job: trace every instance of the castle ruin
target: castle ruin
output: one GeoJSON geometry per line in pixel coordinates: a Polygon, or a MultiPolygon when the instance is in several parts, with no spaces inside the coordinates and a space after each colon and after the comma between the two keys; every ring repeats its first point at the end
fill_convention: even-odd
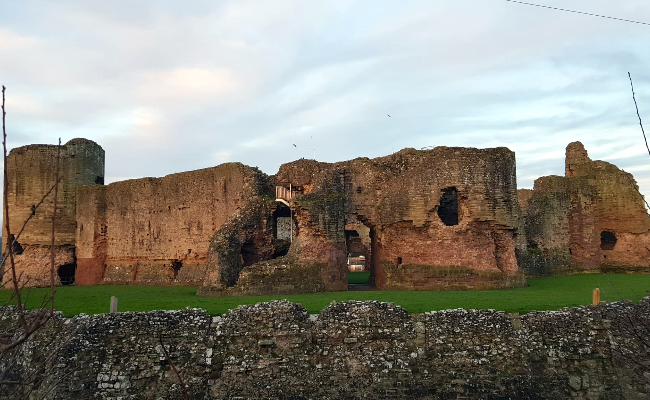
{"type": "MultiPolygon", "coordinates": [[[[378,288],[396,290],[480,289],[524,286],[525,276],[611,268],[618,270],[645,270],[648,256],[650,221],[634,178],[610,163],[590,160],[579,141],[567,146],[566,175],[538,178],[534,190],[517,190],[515,153],[504,147],[486,149],[439,147],[429,150],[406,149],[385,157],[329,163],[303,159],[282,165],[273,177],[238,162],[156,178],[133,179],[104,185],[104,150],[94,142],[75,138],[61,147],[62,180],[57,211],[56,260],[59,284],[119,284],[198,285],[198,294],[218,296],[299,293],[347,290],[348,256],[355,254],[370,273],[370,283],[378,288]]],[[[36,202],[54,185],[57,146],[31,145],[13,149],[8,158],[10,220],[12,233],[17,233],[36,202]]],[[[48,285],[52,200],[50,195],[34,216],[17,242],[16,268],[32,286],[48,285]]]]}
{"type": "Polygon", "coordinates": [[[519,264],[533,275],[557,274],[583,270],[625,271],[650,272],[650,221],[643,198],[632,175],[607,162],[591,160],[581,142],[573,142],[566,147],[565,177],[555,176],[541,177],[535,181],[533,190],[519,190],[519,198],[523,213],[527,245],[519,264]]]}

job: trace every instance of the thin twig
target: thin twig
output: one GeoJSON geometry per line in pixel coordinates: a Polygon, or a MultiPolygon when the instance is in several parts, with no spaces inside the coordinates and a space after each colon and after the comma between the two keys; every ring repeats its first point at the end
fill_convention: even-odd
{"type": "MultiPolygon", "coordinates": [[[[8,300],[6,301],[4,306],[2,307],[9,305],[10,303],[16,295],[15,291],[12,291],[12,292],[8,300]]],[[[19,291],[23,291],[22,290],[30,280],[29,276],[22,284],[19,290],[19,291]]],[[[21,273],[18,277],[18,281],[20,282],[22,278],[22,271],[21,273]]]]}
{"type": "Polygon", "coordinates": [[[0,346],[0,353],[6,352],[20,345],[24,342],[33,334],[42,327],[48,322],[50,317],[46,313],[45,317],[42,312],[38,312],[36,317],[34,321],[26,327],[19,337],[11,343],[5,346],[0,346]]]}
{"type": "MultiPolygon", "coordinates": [[[[60,182],[64,176],[60,176],[55,183],[41,199],[37,204],[33,206],[32,211],[28,218],[24,221],[23,225],[17,235],[15,235],[12,241],[8,246],[14,246],[17,242],[26,227],[28,223],[35,215],[36,210],[41,206],[44,201],[60,182]]],[[[9,254],[3,256],[0,262],[0,266],[2,266],[9,254]]]]}
{"type": "Polygon", "coordinates": [[[54,276],[55,254],[55,237],[56,215],[57,207],[59,174],[60,160],[61,138],[59,138],[57,149],[56,172],[55,186],[54,193],[54,202],[52,220],[51,240],[50,259],[51,263],[50,268],[50,285],[51,289],[50,304],[50,315],[52,316],[54,312],[54,303],[55,287],[54,276]]]}
{"type": "MultiPolygon", "coordinates": [[[[14,237],[7,250],[10,259],[11,279],[13,290],[10,301],[15,298],[17,302],[18,315],[18,319],[22,328],[22,332],[18,332],[16,339],[9,343],[3,343],[0,347],[0,354],[5,354],[9,351],[25,342],[29,337],[46,324],[53,315],[53,309],[51,309],[49,315],[42,307],[33,314],[34,318],[28,322],[25,313],[25,303],[22,298],[22,291],[29,280],[28,278],[21,286],[22,273],[18,277],[14,257],[14,248],[17,238],[11,234],[11,230],[8,195],[9,187],[7,153],[6,115],[5,102],[5,94],[6,88],[2,85],[2,124],[3,132],[4,188],[3,192],[5,228],[7,237],[14,237]]],[[[58,176],[58,172],[60,153],[57,153],[57,172],[56,181],[54,186],[55,194],[55,215],[56,211],[56,197],[59,181],[58,176]]],[[[22,233],[25,227],[35,212],[36,205],[32,207],[32,214],[24,223],[20,233],[22,233]]],[[[49,191],[38,204],[42,203],[49,193],[49,191]]],[[[52,232],[52,241],[54,241],[54,226],[52,232]]],[[[53,304],[53,293],[49,301],[53,304]]],[[[55,221],[53,217],[53,225],[55,221]]]]}
{"type": "Polygon", "coordinates": [[[169,362],[172,369],[174,373],[178,379],[183,388],[185,396],[185,398],[189,400],[189,394],[186,386],[175,365],[171,359],[162,339],[162,334],[159,333],[159,340],[163,351],[166,358],[169,362]]]}
{"type": "MultiPolygon", "coordinates": [[[[10,225],[10,220],[8,200],[8,179],[7,156],[7,145],[6,122],[5,97],[5,87],[3,84],[2,89],[2,114],[3,136],[4,178],[4,191],[3,195],[4,203],[6,235],[7,234],[9,238],[11,234],[10,225]]],[[[22,305],[22,300],[16,272],[13,250],[13,246],[8,246],[8,251],[10,260],[10,264],[12,276],[12,281],[16,295],[18,306],[19,319],[24,329],[27,330],[27,322],[26,322],[22,305]]]]}

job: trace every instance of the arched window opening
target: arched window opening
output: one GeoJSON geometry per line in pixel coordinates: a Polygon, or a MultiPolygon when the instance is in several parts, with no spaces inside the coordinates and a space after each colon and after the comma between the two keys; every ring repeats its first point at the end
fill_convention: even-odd
{"type": "Polygon", "coordinates": [[[458,213],[458,200],[457,189],[454,187],[449,187],[442,190],[442,195],[440,199],[440,204],[438,208],[438,215],[442,222],[447,226],[451,226],[458,225],[459,218],[458,213]]]}
{"type": "Polygon", "coordinates": [[[602,231],[601,234],[601,242],[600,246],[602,250],[612,250],[614,249],[617,242],[617,238],[615,234],[613,232],[607,231],[602,231]]]}

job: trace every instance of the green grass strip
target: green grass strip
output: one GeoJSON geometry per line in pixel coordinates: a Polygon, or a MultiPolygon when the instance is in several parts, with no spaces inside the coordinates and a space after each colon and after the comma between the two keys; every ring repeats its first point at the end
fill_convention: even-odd
{"type": "MultiPolygon", "coordinates": [[[[374,300],[396,303],[412,313],[418,313],[435,310],[459,308],[476,309],[491,309],[523,313],[533,310],[550,310],[590,304],[592,299],[592,289],[601,287],[601,296],[603,301],[615,301],[623,299],[637,301],[646,296],[650,290],[650,275],[602,274],[584,274],[580,275],[550,277],[528,280],[529,287],[513,289],[478,291],[369,291],[335,292],[295,295],[230,297],[195,297],[196,287],[182,286],[114,286],[110,285],[57,287],[55,308],[70,316],[82,313],[93,314],[108,312],[111,295],[119,298],[119,311],[177,310],[187,307],[204,309],[211,314],[222,314],[239,305],[279,299],[286,299],[303,305],[312,313],[317,313],[333,301],[360,300],[374,300]]],[[[49,293],[49,288],[26,289],[23,298],[29,295],[28,308],[38,307],[49,293]]],[[[0,301],[6,302],[10,294],[9,290],[0,290],[0,301]]]]}
{"type": "Polygon", "coordinates": [[[369,280],[370,272],[348,272],[347,275],[349,284],[368,284],[369,280]]]}

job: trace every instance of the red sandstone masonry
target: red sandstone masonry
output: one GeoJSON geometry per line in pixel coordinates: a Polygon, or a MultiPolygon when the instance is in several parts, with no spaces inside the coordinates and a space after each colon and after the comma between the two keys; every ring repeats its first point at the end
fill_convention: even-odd
{"type": "MultiPolygon", "coordinates": [[[[346,289],[346,230],[358,230],[370,251],[368,262],[372,279],[379,288],[431,289],[458,284],[475,289],[491,282],[497,287],[518,282],[519,272],[515,249],[524,254],[528,243],[536,255],[561,268],[595,269],[602,265],[629,268],[644,268],[650,253],[650,221],[632,176],[605,162],[590,160],[584,147],[578,141],[567,146],[566,177],[544,177],[537,180],[534,191],[516,191],[515,153],[505,148],[484,149],[440,147],[426,151],[406,149],[392,155],[374,159],[363,158],[332,164],[303,159],[282,165],[273,182],[298,190],[291,204],[296,225],[296,236],[288,254],[302,267],[318,265],[318,285],[326,290],[346,289]],[[456,188],[458,199],[458,225],[446,226],[438,215],[444,189],[456,188]],[[602,231],[614,232],[618,240],[614,249],[601,249],[600,238],[602,231]],[[452,281],[443,280],[440,271],[448,271],[452,281]],[[520,203],[527,216],[521,219],[520,203]]],[[[254,199],[260,199],[268,188],[267,176],[252,168],[236,163],[157,178],[145,178],[119,182],[106,186],[94,184],[103,180],[103,149],[93,142],[77,138],[64,145],[60,221],[56,237],[57,265],[77,263],[77,283],[204,284],[209,244],[222,227],[254,199]]],[[[56,146],[34,145],[12,150],[9,162],[9,194],[12,205],[12,229],[16,230],[41,196],[53,183],[56,146]]],[[[39,286],[48,267],[42,255],[48,251],[51,207],[47,200],[20,241],[26,251],[17,258],[17,266],[39,286]]],[[[256,216],[264,227],[239,227],[249,233],[243,245],[255,247],[244,266],[270,258],[274,251],[272,211],[256,216]]],[[[259,266],[251,269],[245,290],[258,291],[251,277],[269,282],[287,276],[259,266]]],[[[245,257],[238,247],[236,257],[245,257]]]]}
{"type": "Polygon", "coordinates": [[[102,188],[82,188],[79,193],[77,243],[79,273],[83,283],[97,283],[99,275],[102,283],[177,284],[200,284],[205,276],[205,265],[209,243],[215,232],[225,222],[259,190],[258,171],[238,163],[228,163],[217,167],[169,175],[162,178],[144,178],[113,183],[102,188]],[[173,262],[182,263],[181,268],[174,273],[173,262]]]}
{"type": "MultiPolygon", "coordinates": [[[[541,250],[547,265],[542,273],[556,273],[562,270],[585,269],[597,269],[603,266],[627,269],[648,269],[647,262],[650,255],[650,218],[645,209],[643,199],[632,176],[609,163],[591,160],[581,142],[575,142],[568,145],[566,151],[566,177],[550,176],[537,179],[532,195],[520,196],[520,201],[525,204],[526,212],[524,218],[528,243],[536,250],[541,250]],[[618,240],[613,249],[601,249],[601,232],[612,232],[618,240]]],[[[523,262],[525,268],[529,269],[527,262],[523,262]]]]}
{"type": "MultiPolygon", "coordinates": [[[[365,225],[375,237],[372,248],[371,277],[379,288],[399,287],[406,289],[424,289],[437,285],[438,278],[431,278],[429,283],[422,276],[413,281],[407,275],[399,277],[400,282],[390,281],[382,266],[383,262],[428,265],[434,269],[438,266],[455,266],[506,275],[518,274],[518,268],[514,250],[520,212],[517,197],[514,153],[505,148],[477,149],[439,147],[429,151],[403,150],[393,155],[371,160],[362,158],[334,164],[321,163],[309,160],[301,160],[281,166],[276,178],[287,187],[291,184],[308,197],[304,202],[298,194],[295,201],[299,232],[295,247],[297,257],[313,260],[323,245],[316,245],[325,238],[332,243],[344,243],[343,226],[365,225]],[[443,188],[456,187],[459,198],[459,225],[446,227],[437,215],[443,188]],[[314,208],[337,196],[345,197],[344,211],[331,206],[304,213],[303,208],[314,208]],[[336,212],[343,212],[345,221],[340,224],[322,224],[324,220],[332,219],[336,212]],[[308,232],[313,239],[299,238],[308,232]],[[305,241],[314,242],[310,246],[305,241]]],[[[340,258],[344,257],[345,250],[341,247],[340,258]]]]}
{"type": "MultiPolygon", "coordinates": [[[[93,185],[97,182],[103,183],[104,175],[104,150],[94,142],[84,139],[74,139],[61,146],[61,173],[63,177],[59,186],[55,238],[55,269],[64,264],[74,263],[75,258],[76,190],[81,185],[93,185]]],[[[55,183],[57,150],[56,145],[29,145],[13,149],[8,156],[7,165],[11,231],[16,235],[31,212],[31,207],[39,202],[55,183]]],[[[22,274],[25,281],[29,279],[28,286],[49,285],[49,273],[50,269],[49,254],[51,239],[53,204],[54,194],[50,194],[39,208],[18,241],[24,249],[23,254],[15,256],[17,273],[22,274]]],[[[5,231],[2,238],[9,239],[5,231]]],[[[8,273],[2,279],[9,279],[8,273]]]]}

